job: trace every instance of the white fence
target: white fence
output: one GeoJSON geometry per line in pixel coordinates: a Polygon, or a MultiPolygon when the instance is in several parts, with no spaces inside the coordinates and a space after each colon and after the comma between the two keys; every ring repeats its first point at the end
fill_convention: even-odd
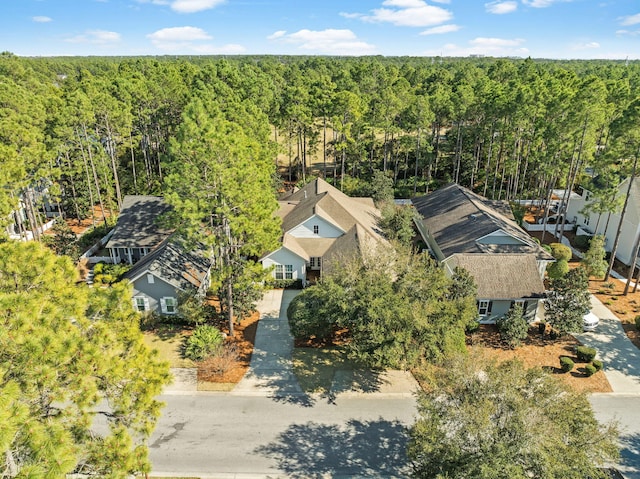
{"type": "MultiPolygon", "coordinates": [[[[23,234],[10,233],[9,237],[14,240],[27,241],[31,241],[35,238],[32,231],[27,231],[23,234]]],[[[45,223],[44,223],[42,227],[37,228],[37,233],[42,234],[53,226],[56,220],[54,219],[45,223]]]]}
{"type": "Polygon", "coordinates": [[[93,254],[103,248],[107,243],[115,231],[115,227],[101,239],[85,252],[79,259],[86,259],[91,264],[101,262],[112,263],[113,261],[111,257],[93,256],[93,254]]]}

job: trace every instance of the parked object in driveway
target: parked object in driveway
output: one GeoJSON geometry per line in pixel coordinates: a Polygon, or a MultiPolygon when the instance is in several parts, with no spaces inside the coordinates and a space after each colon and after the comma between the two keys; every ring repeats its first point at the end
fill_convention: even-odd
{"type": "Polygon", "coordinates": [[[595,331],[595,330],[599,323],[599,317],[590,311],[583,316],[583,331],[587,332],[591,331],[595,331]]]}

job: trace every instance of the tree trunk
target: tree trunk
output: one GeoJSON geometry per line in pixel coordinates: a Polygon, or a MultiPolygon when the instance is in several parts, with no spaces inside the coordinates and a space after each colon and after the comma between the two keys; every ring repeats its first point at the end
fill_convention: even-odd
{"type": "Polygon", "coordinates": [[[640,247],[640,235],[637,235],[635,240],[633,252],[631,256],[631,260],[627,277],[627,279],[624,290],[623,295],[627,296],[630,286],[631,281],[634,275],[636,265],[636,261],[640,247]]]}

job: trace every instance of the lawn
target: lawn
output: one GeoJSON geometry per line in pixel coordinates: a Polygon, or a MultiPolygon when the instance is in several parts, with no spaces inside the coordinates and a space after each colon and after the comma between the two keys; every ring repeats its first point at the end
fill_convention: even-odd
{"type": "Polygon", "coordinates": [[[348,359],[344,347],[331,347],[323,348],[295,347],[293,353],[293,366],[294,372],[303,391],[310,393],[326,393],[330,391],[337,371],[353,371],[358,369],[356,364],[348,359]]]}
{"type": "Polygon", "coordinates": [[[143,332],[144,341],[150,348],[158,350],[161,359],[165,361],[169,362],[171,368],[191,368],[196,367],[196,363],[183,357],[182,352],[182,345],[185,337],[189,335],[191,330],[178,325],[164,324],[159,324],[154,329],[143,332]]]}

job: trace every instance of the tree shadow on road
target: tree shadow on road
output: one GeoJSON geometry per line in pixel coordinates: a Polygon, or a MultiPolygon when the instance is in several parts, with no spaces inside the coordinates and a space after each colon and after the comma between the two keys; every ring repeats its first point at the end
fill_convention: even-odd
{"type": "Polygon", "coordinates": [[[406,456],[408,437],[406,426],[400,422],[380,419],[371,421],[351,420],[344,426],[311,422],[293,425],[280,434],[277,441],[258,448],[255,453],[277,460],[277,467],[289,477],[295,478],[351,476],[401,478],[407,477],[409,472],[408,460],[406,456]]]}
{"type": "Polygon", "coordinates": [[[640,478],[640,456],[637,454],[640,449],[640,433],[635,433],[637,434],[621,435],[620,442],[621,456],[620,460],[621,470],[625,470],[625,476],[632,478],[640,478]],[[635,474],[630,474],[632,470],[635,474]]]}

